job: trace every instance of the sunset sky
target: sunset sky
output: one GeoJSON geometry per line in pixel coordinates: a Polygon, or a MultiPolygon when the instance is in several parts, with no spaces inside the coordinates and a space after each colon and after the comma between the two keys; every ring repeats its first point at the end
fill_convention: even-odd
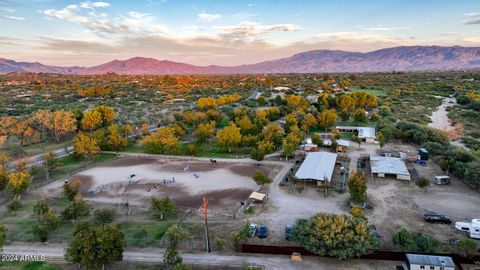
{"type": "Polygon", "coordinates": [[[0,0],[0,57],[20,61],[38,61],[46,64],[64,66],[80,65],[85,66],[95,65],[115,59],[125,59],[137,56],[151,57],[200,65],[218,64],[223,65],[246,64],[288,56],[303,51],[318,49],[328,49],[358,51],[369,51],[381,48],[403,45],[443,45],[480,46],[480,1],[406,0],[378,0],[294,1],[281,0],[246,1],[242,0],[208,1],[178,0],[100,1],[0,0]]]}

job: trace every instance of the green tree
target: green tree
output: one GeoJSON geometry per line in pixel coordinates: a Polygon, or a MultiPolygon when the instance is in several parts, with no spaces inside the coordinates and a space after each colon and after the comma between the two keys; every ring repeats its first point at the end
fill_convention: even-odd
{"type": "Polygon", "coordinates": [[[331,256],[343,259],[360,256],[368,253],[379,244],[371,231],[366,220],[344,215],[337,215],[329,213],[320,213],[307,220],[299,220],[293,228],[292,239],[302,245],[308,250],[321,256],[331,256]]]}
{"type": "Polygon", "coordinates": [[[255,148],[251,151],[250,158],[259,162],[263,160],[265,157],[265,152],[257,147],[258,148],[255,148]]]}
{"type": "Polygon", "coordinates": [[[66,207],[62,213],[63,218],[67,220],[73,219],[75,220],[81,217],[88,216],[90,213],[90,207],[82,198],[80,194],[77,194],[74,199],[69,206],[66,207]]]}
{"type": "Polygon", "coordinates": [[[7,229],[4,224],[0,225],[0,251],[1,251],[5,242],[6,238],[7,229]]]}
{"type": "Polygon", "coordinates": [[[377,138],[380,148],[380,149],[384,149],[382,148],[384,147],[386,143],[386,139],[382,132],[379,132],[377,138]]]}
{"type": "Polygon", "coordinates": [[[151,198],[151,202],[150,209],[153,215],[157,218],[161,220],[174,216],[175,214],[176,207],[172,200],[169,197],[159,198],[152,196],[151,198]]]}
{"type": "Polygon", "coordinates": [[[415,243],[418,249],[419,250],[423,252],[435,252],[438,245],[438,240],[429,235],[421,233],[415,240],[415,243]]]}
{"type": "Polygon", "coordinates": [[[46,172],[47,182],[50,178],[50,176],[53,170],[58,166],[58,162],[53,152],[49,152],[43,156],[44,165],[46,170],[46,172]]]}
{"type": "Polygon", "coordinates": [[[263,185],[272,183],[272,179],[267,176],[260,171],[256,171],[253,177],[253,179],[258,185],[263,186],[263,185]]]}
{"type": "Polygon", "coordinates": [[[80,189],[81,181],[80,179],[73,179],[75,180],[67,181],[63,184],[63,194],[67,200],[68,199],[69,201],[73,201],[76,195],[79,194],[80,189]]]}
{"type": "Polygon", "coordinates": [[[123,253],[126,243],[124,238],[124,234],[120,231],[116,225],[111,225],[99,228],[95,228],[91,225],[87,223],[78,225],[75,230],[73,240],[66,249],[65,258],[68,262],[77,264],[81,267],[85,267],[85,269],[101,269],[115,261],[121,261],[123,258],[123,253]]]}
{"type": "Polygon", "coordinates": [[[354,121],[358,123],[366,123],[367,121],[366,111],[362,109],[358,109],[354,112],[353,117],[354,121]]]}
{"type": "Polygon", "coordinates": [[[360,148],[362,141],[362,139],[356,135],[352,135],[352,141],[356,142],[358,144],[358,148],[360,148]]]}
{"type": "Polygon", "coordinates": [[[185,229],[178,225],[174,223],[167,231],[164,236],[168,243],[166,249],[164,256],[164,263],[171,267],[181,264],[183,260],[182,259],[181,255],[178,250],[178,245],[181,241],[186,240],[190,238],[190,234],[185,229]]]}
{"type": "Polygon", "coordinates": [[[94,216],[94,220],[99,223],[103,225],[107,224],[112,223],[115,218],[116,218],[116,213],[113,209],[102,208],[98,208],[93,211],[94,216]]]}
{"type": "Polygon", "coordinates": [[[366,192],[367,188],[367,180],[365,176],[362,172],[357,171],[350,176],[348,180],[348,187],[350,192],[351,198],[351,200],[357,203],[361,203],[366,202],[367,198],[366,192]]]}
{"type": "Polygon", "coordinates": [[[393,236],[393,241],[394,245],[398,246],[403,250],[408,251],[413,250],[416,248],[416,244],[411,233],[407,229],[403,228],[395,234],[393,236]]]}
{"type": "Polygon", "coordinates": [[[236,249],[239,250],[242,244],[246,243],[249,238],[251,234],[249,222],[242,225],[242,226],[233,236],[233,242],[236,249]]]}

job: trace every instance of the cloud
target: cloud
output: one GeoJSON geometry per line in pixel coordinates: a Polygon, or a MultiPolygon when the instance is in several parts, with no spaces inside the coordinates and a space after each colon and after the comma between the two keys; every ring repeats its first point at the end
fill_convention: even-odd
{"type": "Polygon", "coordinates": [[[105,2],[83,2],[78,5],[74,4],[69,5],[62,9],[54,9],[40,10],[40,12],[49,17],[65,21],[76,23],[84,27],[93,33],[104,38],[108,37],[125,35],[138,34],[165,32],[165,27],[154,23],[154,18],[148,14],[133,11],[124,16],[118,16],[110,19],[107,13],[98,13],[96,9],[109,7],[109,4],[105,2]]]}
{"type": "Polygon", "coordinates": [[[468,19],[462,23],[467,24],[480,24],[480,13],[468,13],[463,15],[468,17],[468,19]]]}
{"type": "Polygon", "coordinates": [[[291,32],[301,30],[298,26],[291,24],[281,24],[263,25],[259,23],[250,21],[246,21],[239,24],[232,26],[219,26],[215,27],[222,31],[225,36],[237,39],[250,38],[256,38],[264,36],[272,32],[278,31],[283,32],[291,32]]]}
{"type": "Polygon", "coordinates": [[[204,21],[211,22],[215,20],[220,18],[222,16],[219,14],[211,14],[203,12],[197,15],[199,19],[204,21]]]}
{"type": "Polygon", "coordinates": [[[12,20],[25,20],[25,18],[16,16],[2,15],[1,14],[0,18],[12,20]]]}

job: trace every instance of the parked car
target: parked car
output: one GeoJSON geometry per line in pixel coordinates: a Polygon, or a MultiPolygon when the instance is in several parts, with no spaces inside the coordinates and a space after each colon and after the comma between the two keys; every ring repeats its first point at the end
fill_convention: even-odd
{"type": "Polygon", "coordinates": [[[250,225],[250,233],[251,233],[250,237],[254,237],[257,233],[258,227],[258,225],[253,223],[251,224],[250,225]]]}
{"type": "Polygon", "coordinates": [[[266,238],[268,235],[268,228],[265,226],[259,226],[258,230],[257,235],[259,238],[266,238]]]}
{"type": "Polygon", "coordinates": [[[286,225],[285,230],[285,237],[287,241],[289,241],[292,235],[292,231],[293,227],[292,225],[286,225]]]}
{"type": "Polygon", "coordinates": [[[426,211],[424,215],[425,221],[429,222],[430,223],[439,223],[450,224],[452,223],[452,219],[448,216],[443,214],[430,211],[426,211]]]}

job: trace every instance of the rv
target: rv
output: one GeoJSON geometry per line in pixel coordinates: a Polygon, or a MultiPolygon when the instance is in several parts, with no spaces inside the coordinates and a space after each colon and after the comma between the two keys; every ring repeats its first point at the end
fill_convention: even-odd
{"type": "Polygon", "coordinates": [[[450,184],[450,177],[448,176],[435,176],[435,184],[440,185],[446,185],[450,184]]]}
{"type": "Polygon", "coordinates": [[[470,223],[466,222],[456,222],[455,224],[455,228],[458,230],[465,231],[470,238],[480,239],[480,219],[473,219],[470,223]]]}

